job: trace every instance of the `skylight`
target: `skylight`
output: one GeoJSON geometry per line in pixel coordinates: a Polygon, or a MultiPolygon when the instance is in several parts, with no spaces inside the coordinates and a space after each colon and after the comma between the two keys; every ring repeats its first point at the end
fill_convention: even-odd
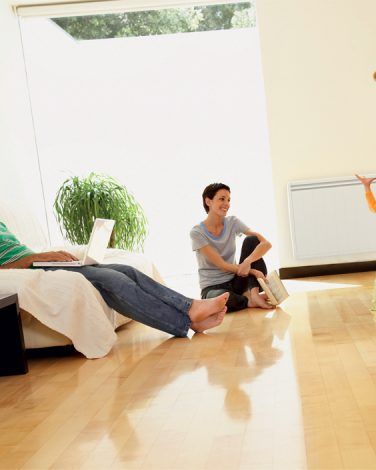
{"type": "Polygon", "coordinates": [[[248,2],[242,2],[233,4],[225,4],[168,9],[130,12],[83,16],[53,18],[52,20],[75,39],[80,40],[102,39],[170,34],[186,32],[195,32],[254,27],[256,23],[254,3],[248,2]]]}

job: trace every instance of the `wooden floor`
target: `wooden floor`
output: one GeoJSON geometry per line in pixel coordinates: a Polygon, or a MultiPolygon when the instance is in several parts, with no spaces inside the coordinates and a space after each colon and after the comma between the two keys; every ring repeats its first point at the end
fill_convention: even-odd
{"type": "Polygon", "coordinates": [[[227,315],[222,325],[206,334],[184,339],[176,339],[133,322],[120,331],[118,343],[109,356],[99,360],[87,360],[79,355],[33,359],[29,361],[30,371],[26,376],[0,377],[0,469],[55,469],[257,469],[376,469],[376,319],[369,310],[375,273],[367,273],[285,281],[291,295],[281,308],[271,312],[249,310],[227,315]]]}

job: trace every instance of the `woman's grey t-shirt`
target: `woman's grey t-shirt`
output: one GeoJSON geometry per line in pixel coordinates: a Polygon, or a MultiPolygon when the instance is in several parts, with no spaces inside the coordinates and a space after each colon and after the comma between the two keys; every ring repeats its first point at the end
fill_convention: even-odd
{"type": "Polygon", "coordinates": [[[202,289],[206,287],[221,284],[230,280],[234,277],[234,273],[223,271],[210,262],[199,250],[205,246],[209,245],[215,248],[222,258],[229,263],[235,264],[236,236],[239,236],[250,229],[240,220],[234,216],[229,216],[224,218],[224,227],[221,234],[217,237],[210,233],[206,228],[203,222],[193,227],[190,233],[193,251],[196,251],[198,266],[200,288],[202,289]]]}

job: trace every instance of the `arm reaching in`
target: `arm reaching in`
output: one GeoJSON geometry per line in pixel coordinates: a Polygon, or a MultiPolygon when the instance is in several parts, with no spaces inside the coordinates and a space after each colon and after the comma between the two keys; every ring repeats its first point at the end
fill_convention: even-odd
{"type": "Polygon", "coordinates": [[[14,262],[3,265],[0,266],[0,269],[26,269],[32,266],[33,262],[40,261],[74,261],[78,260],[76,257],[69,253],[64,251],[52,251],[50,252],[45,252],[32,254],[24,257],[14,262]]]}
{"type": "Polygon", "coordinates": [[[376,181],[376,177],[371,178],[367,178],[356,174],[356,178],[364,185],[366,191],[371,191],[371,189],[370,185],[375,181],[376,181]]]}
{"type": "Polygon", "coordinates": [[[356,178],[363,184],[365,191],[366,199],[369,207],[372,212],[376,212],[376,201],[374,196],[372,192],[371,185],[375,180],[376,182],[376,177],[371,178],[367,178],[356,174],[356,178]]]}

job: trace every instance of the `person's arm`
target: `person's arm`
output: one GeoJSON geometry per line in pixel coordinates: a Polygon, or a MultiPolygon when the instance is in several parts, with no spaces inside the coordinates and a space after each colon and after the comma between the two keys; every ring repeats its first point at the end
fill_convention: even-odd
{"type": "Polygon", "coordinates": [[[370,209],[372,212],[376,212],[376,201],[373,193],[371,188],[371,184],[375,181],[376,181],[376,177],[371,178],[367,178],[356,174],[356,178],[363,184],[365,191],[366,200],[370,209]]]}
{"type": "Polygon", "coordinates": [[[372,212],[376,212],[376,200],[371,190],[367,191],[366,192],[366,198],[369,208],[372,212]]]}
{"type": "Polygon", "coordinates": [[[75,261],[78,259],[73,255],[64,251],[53,251],[51,252],[36,253],[34,254],[28,255],[14,262],[3,265],[0,266],[0,269],[26,269],[32,266],[33,262],[42,261],[58,261],[56,262],[65,261],[75,261]]]}
{"type": "Polygon", "coordinates": [[[238,269],[238,265],[226,262],[220,255],[216,249],[209,245],[207,245],[199,249],[200,253],[204,255],[210,262],[218,268],[226,272],[231,272],[236,274],[238,269]]]}
{"type": "Polygon", "coordinates": [[[265,239],[262,235],[256,232],[250,231],[252,230],[248,230],[243,233],[248,236],[256,236],[260,243],[256,247],[252,253],[246,258],[243,261],[239,266],[237,272],[238,276],[247,276],[250,274],[256,275],[254,276],[259,277],[265,278],[265,276],[259,271],[251,268],[251,264],[261,258],[270,250],[272,246],[270,242],[265,239]]]}

